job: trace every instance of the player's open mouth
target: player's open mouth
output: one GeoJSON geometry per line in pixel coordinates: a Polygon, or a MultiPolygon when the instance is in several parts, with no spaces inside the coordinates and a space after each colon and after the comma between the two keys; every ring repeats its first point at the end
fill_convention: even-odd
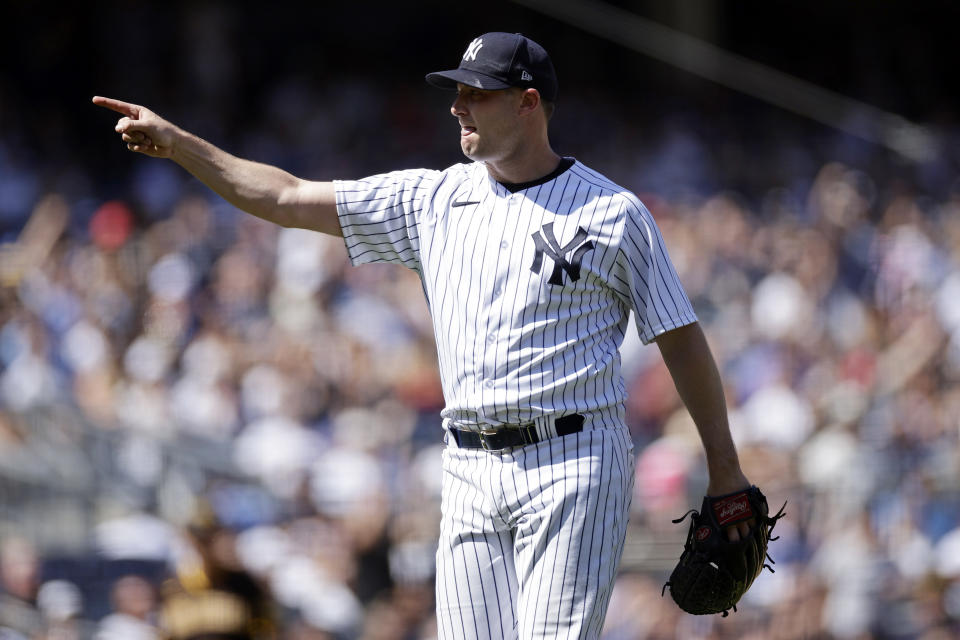
{"type": "Polygon", "coordinates": [[[465,125],[461,127],[461,136],[466,136],[476,131],[476,127],[468,126],[465,125]]]}

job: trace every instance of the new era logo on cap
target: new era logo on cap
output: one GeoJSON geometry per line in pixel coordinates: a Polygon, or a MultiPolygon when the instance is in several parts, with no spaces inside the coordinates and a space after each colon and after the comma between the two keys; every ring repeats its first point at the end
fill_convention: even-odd
{"type": "Polygon", "coordinates": [[[456,88],[458,83],[482,89],[497,90],[511,87],[534,88],[540,92],[542,99],[553,102],[556,98],[558,86],[556,75],[548,54],[539,44],[520,34],[500,32],[490,32],[473,39],[467,47],[457,69],[430,73],[425,77],[429,83],[442,88],[456,88]]]}

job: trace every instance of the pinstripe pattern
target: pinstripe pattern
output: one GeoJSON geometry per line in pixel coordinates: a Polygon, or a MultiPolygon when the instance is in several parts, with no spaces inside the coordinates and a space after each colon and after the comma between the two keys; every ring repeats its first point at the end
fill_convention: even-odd
{"type": "Polygon", "coordinates": [[[597,638],[600,633],[624,540],[633,476],[632,442],[624,429],[595,429],[550,440],[502,454],[448,447],[444,453],[443,521],[438,556],[437,596],[439,637],[457,639],[536,638],[597,638]]]}
{"type": "Polygon", "coordinates": [[[442,415],[462,423],[519,423],[544,415],[597,411],[624,403],[626,392],[620,376],[619,349],[633,308],[639,335],[647,343],[663,332],[697,320],[649,212],[632,194],[578,162],[556,178],[514,194],[490,178],[483,164],[455,165],[444,171],[410,170],[336,183],[338,207],[347,250],[353,263],[396,262],[416,270],[421,276],[433,319],[446,407],[442,415]],[[549,223],[562,246],[582,227],[595,247],[583,255],[579,280],[573,283],[566,273],[562,287],[547,283],[554,265],[549,257],[539,275],[531,269],[537,249],[533,237],[549,223]],[[454,202],[478,202],[455,208],[454,202]]]}
{"type": "Polygon", "coordinates": [[[455,165],[443,171],[409,170],[336,183],[338,210],[347,250],[353,264],[395,261],[418,272],[431,310],[445,401],[444,426],[474,427],[534,421],[542,442],[498,454],[449,446],[445,451],[441,535],[438,553],[437,594],[439,636],[450,639],[549,638],[598,638],[623,545],[633,477],[632,445],[624,423],[625,386],[620,373],[619,349],[633,311],[642,341],[696,320],[650,213],[635,196],[575,160],[562,173],[513,191],[493,180],[481,163],[455,165]],[[557,438],[552,418],[572,413],[585,415],[584,431],[557,438]]]}

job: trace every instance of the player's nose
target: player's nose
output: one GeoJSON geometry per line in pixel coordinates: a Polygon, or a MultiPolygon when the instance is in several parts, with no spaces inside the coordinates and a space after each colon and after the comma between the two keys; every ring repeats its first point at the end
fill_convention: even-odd
{"type": "Polygon", "coordinates": [[[464,106],[464,100],[462,95],[458,94],[452,104],[450,109],[451,113],[454,117],[459,117],[466,114],[467,112],[464,106]]]}

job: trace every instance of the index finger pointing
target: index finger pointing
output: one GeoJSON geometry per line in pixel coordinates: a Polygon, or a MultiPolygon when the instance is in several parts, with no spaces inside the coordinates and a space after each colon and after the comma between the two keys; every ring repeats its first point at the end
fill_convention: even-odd
{"type": "Polygon", "coordinates": [[[96,105],[107,108],[133,118],[139,117],[139,107],[133,104],[110,98],[100,96],[96,96],[91,100],[96,105]]]}

